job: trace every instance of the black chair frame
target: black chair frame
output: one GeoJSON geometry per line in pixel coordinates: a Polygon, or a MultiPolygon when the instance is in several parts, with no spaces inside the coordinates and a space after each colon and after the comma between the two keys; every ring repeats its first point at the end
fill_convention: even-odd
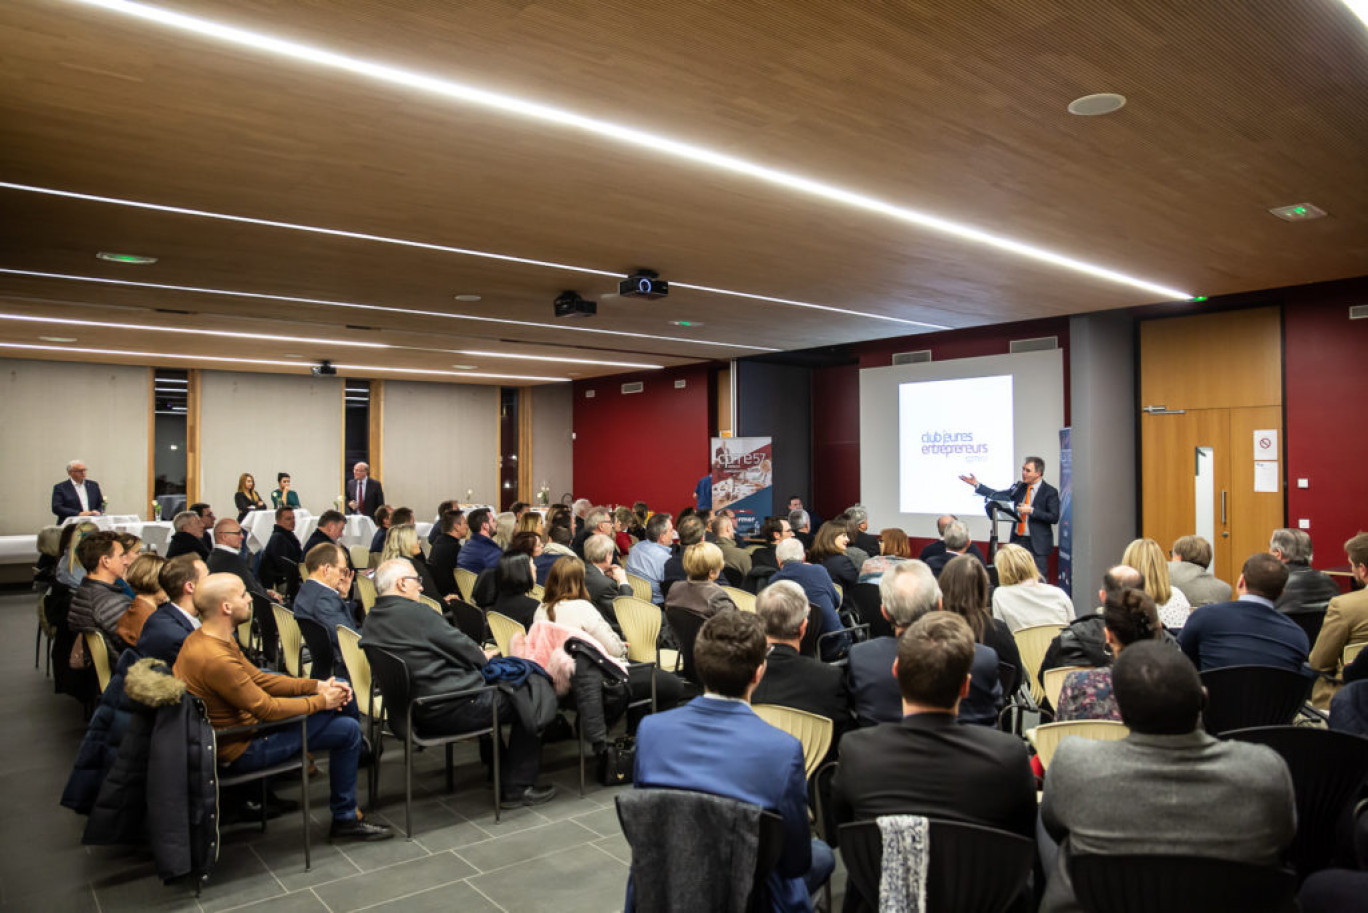
{"type": "Polygon", "coordinates": [[[332,677],[337,665],[331,641],[325,628],[317,622],[296,616],[296,622],[300,630],[303,642],[310,655],[311,665],[310,678],[325,679],[332,677]]]}
{"type": "Polygon", "coordinates": [[[1239,911],[1243,913],[1279,913],[1289,908],[1297,883],[1291,870],[1219,859],[1174,855],[1112,855],[1082,854],[1070,857],[1068,863],[1075,896],[1086,913],[1212,913],[1216,911],[1239,911]]]}
{"type": "Polygon", "coordinates": [[[1216,735],[1239,729],[1290,724],[1309,696],[1315,678],[1299,672],[1266,666],[1243,665],[1206,670],[1200,675],[1208,696],[1202,719],[1207,732],[1216,735]]]}

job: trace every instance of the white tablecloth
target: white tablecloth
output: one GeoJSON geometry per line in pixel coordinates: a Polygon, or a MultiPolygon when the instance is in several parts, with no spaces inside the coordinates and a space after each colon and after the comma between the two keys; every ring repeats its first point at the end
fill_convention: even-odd
{"type": "Polygon", "coordinates": [[[64,527],[75,523],[88,522],[94,523],[100,530],[111,531],[118,530],[124,525],[142,522],[142,518],[137,515],[103,515],[101,516],[75,516],[66,518],[61,525],[64,527]]]}
{"type": "MultiPolygon", "coordinates": [[[[273,530],[275,522],[275,510],[269,509],[251,511],[243,518],[241,525],[249,534],[249,547],[254,551],[258,551],[265,547],[273,530]]],[[[313,521],[313,517],[306,509],[296,508],[294,512],[296,520],[296,534],[302,545],[304,538],[300,536],[300,530],[313,521]]],[[[312,532],[312,525],[308,525],[308,530],[312,532]]]]}
{"type": "Polygon", "coordinates": [[[117,523],[113,526],[116,531],[130,533],[140,538],[148,549],[153,550],[162,555],[166,553],[169,544],[169,540],[173,533],[173,524],[168,521],[153,522],[136,520],[132,522],[124,523],[117,523]]]}

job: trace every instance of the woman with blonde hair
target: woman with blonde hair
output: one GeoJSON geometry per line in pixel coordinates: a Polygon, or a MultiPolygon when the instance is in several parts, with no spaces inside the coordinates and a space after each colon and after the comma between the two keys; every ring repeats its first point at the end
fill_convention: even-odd
{"type": "Polygon", "coordinates": [[[1138,571],[1144,580],[1144,590],[1153,600],[1157,607],[1159,619],[1165,627],[1177,629],[1184,625],[1191,612],[1191,605],[1182,591],[1172,586],[1167,558],[1159,544],[1153,539],[1143,538],[1132,541],[1124,551],[1121,563],[1138,571]]]}
{"type": "Polygon", "coordinates": [[[1028,550],[1018,545],[1008,543],[999,546],[994,558],[994,565],[998,572],[999,584],[992,597],[993,616],[1006,622],[1013,633],[1023,628],[1046,624],[1067,625],[1073,618],[1073,603],[1061,588],[1042,582],[1033,556],[1028,550]]]}
{"type": "Polygon", "coordinates": [[[386,535],[384,546],[380,554],[379,565],[394,558],[402,558],[410,561],[421,580],[424,595],[440,602],[460,598],[458,593],[443,598],[435,577],[422,551],[420,539],[414,526],[410,524],[403,524],[398,526],[392,526],[386,535]]]}
{"type": "Polygon", "coordinates": [[[912,558],[909,538],[904,530],[897,528],[886,528],[880,531],[880,554],[865,561],[860,569],[858,582],[878,584],[881,580],[883,575],[892,565],[912,558]]]}
{"type": "Polygon", "coordinates": [[[724,565],[724,555],[717,545],[707,542],[700,542],[688,546],[684,551],[682,562],[688,579],[673,583],[668,590],[664,604],[666,608],[684,608],[705,618],[725,609],[737,610],[735,603],[716,581],[721,573],[724,565]]]}
{"type": "Polygon", "coordinates": [[[99,526],[89,520],[70,524],[63,528],[59,543],[60,555],[56,575],[56,581],[74,590],[79,586],[86,573],[79,559],[77,550],[81,540],[86,536],[97,531],[99,526]]]}
{"type": "Polygon", "coordinates": [[[250,473],[245,472],[240,475],[237,489],[234,498],[235,505],[238,510],[237,520],[239,524],[251,510],[265,510],[265,503],[256,490],[254,478],[250,473]]]}
{"type": "Polygon", "coordinates": [[[495,517],[495,527],[492,538],[501,550],[507,549],[515,530],[517,519],[516,515],[511,512],[502,512],[495,517]]]}
{"type": "Polygon", "coordinates": [[[546,523],[542,514],[532,510],[527,510],[516,520],[514,535],[527,532],[533,533],[544,541],[546,536],[546,523]]]}
{"type": "Polygon", "coordinates": [[[153,553],[146,553],[138,556],[129,567],[125,579],[134,591],[133,601],[117,622],[116,633],[126,646],[135,646],[146,621],[167,598],[160,585],[159,574],[166,559],[153,553]]]}

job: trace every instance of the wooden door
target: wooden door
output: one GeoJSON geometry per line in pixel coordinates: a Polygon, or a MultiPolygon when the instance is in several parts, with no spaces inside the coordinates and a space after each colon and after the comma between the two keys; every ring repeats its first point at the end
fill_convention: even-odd
{"type": "Polygon", "coordinates": [[[1155,539],[1167,551],[1178,537],[1198,533],[1213,542],[1213,573],[1227,581],[1231,549],[1229,500],[1230,482],[1230,409],[1204,409],[1158,414],[1144,414],[1141,419],[1143,515],[1143,536],[1155,539]],[[1202,484],[1198,461],[1198,447],[1211,450],[1210,465],[1201,468],[1212,473],[1207,484],[1202,484]],[[1210,520],[1210,528],[1204,528],[1203,518],[1210,520]]]}

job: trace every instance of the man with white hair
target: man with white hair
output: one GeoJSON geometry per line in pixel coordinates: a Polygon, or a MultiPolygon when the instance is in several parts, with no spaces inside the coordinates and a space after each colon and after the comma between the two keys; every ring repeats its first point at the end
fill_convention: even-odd
{"type": "Polygon", "coordinates": [[[806,595],[797,583],[786,580],[771,584],[761,591],[756,598],[756,612],[764,624],[766,638],[770,646],[765,674],[752,695],[752,702],[791,707],[831,719],[834,727],[831,751],[834,755],[840,736],[853,725],[845,679],[840,668],[799,653],[800,644],[808,626],[809,604],[806,595]]]}
{"type": "MultiPolygon", "coordinates": [[[[874,638],[851,648],[847,670],[848,683],[854,712],[861,726],[901,721],[903,714],[898,682],[892,670],[898,651],[898,640],[906,629],[928,612],[940,610],[942,593],[929,567],[922,561],[914,559],[892,565],[884,574],[880,583],[881,612],[893,627],[894,636],[874,638]]],[[[959,721],[992,725],[996,720],[1001,694],[996,650],[975,643],[969,694],[958,704],[959,721]]]]}
{"type": "MultiPolygon", "coordinates": [[[[780,542],[776,547],[776,558],[780,564],[780,570],[770,577],[771,585],[786,580],[792,581],[802,588],[808,601],[819,608],[822,624],[818,636],[840,630],[843,626],[837,610],[840,602],[830,575],[825,567],[805,563],[805,550],[801,541],[795,537],[780,542]]],[[[848,646],[848,637],[842,636],[822,641],[824,661],[836,658],[848,646]]]]}
{"type": "Polygon", "coordinates": [[[613,533],[613,523],[611,511],[605,507],[594,507],[585,514],[583,526],[572,540],[571,547],[576,556],[586,560],[584,548],[586,540],[591,536],[601,534],[612,537],[613,533]]]}
{"type": "Polygon", "coordinates": [[[608,535],[595,533],[584,542],[585,570],[585,584],[592,603],[615,630],[621,631],[612,601],[620,596],[632,596],[633,592],[623,568],[612,563],[616,545],[608,535]]]}
{"type": "Polygon", "coordinates": [[[203,541],[204,526],[201,516],[193,510],[184,510],[173,517],[173,534],[169,541],[166,555],[168,559],[184,554],[194,554],[207,563],[210,551],[203,541]]]}
{"type": "Polygon", "coordinates": [[[581,498],[574,501],[571,507],[574,524],[574,531],[577,535],[585,526],[585,519],[588,512],[593,506],[592,502],[585,498],[581,498]]]}
{"type": "MultiPolygon", "coordinates": [[[[378,597],[365,623],[362,645],[382,648],[401,657],[409,670],[413,698],[478,688],[484,685],[483,668],[498,650],[485,650],[418,600],[423,583],[408,559],[392,559],[381,564],[374,576],[378,597]]],[[[477,696],[414,708],[414,724],[425,734],[452,734],[489,727],[495,700],[500,722],[511,724],[508,749],[501,752],[501,802],[505,805],[539,805],[555,796],[555,786],[536,784],[540,769],[540,735],[524,724],[509,695],[502,691],[485,691],[477,696]]]]}
{"type": "Polygon", "coordinates": [[[1312,541],[1308,533],[1301,529],[1279,528],[1271,534],[1269,551],[1287,567],[1289,575],[1282,593],[1274,604],[1277,610],[1289,615],[1319,615],[1323,617],[1329,602],[1340,595],[1339,586],[1326,574],[1311,567],[1312,541]]]}
{"type": "Polygon", "coordinates": [[[81,459],[69,461],[66,467],[68,479],[54,485],[51,500],[51,509],[60,525],[70,517],[83,516],[99,516],[103,509],[103,497],[98,483],[86,479],[87,467],[81,459]]]}
{"type": "Polygon", "coordinates": [[[953,520],[946,527],[942,534],[943,549],[939,553],[924,561],[937,578],[945,565],[955,558],[968,553],[972,544],[966,524],[958,520],[953,520]]]}
{"type": "Polygon", "coordinates": [[[856,504],[847,509],[845,513],[852,527],[852,534],[850,534],[848,546],[853,546],[872,556],[880,554],[880,540],[868,532],[868,517],[867,510],[862,504],[856,504]]]}
{"type": "Polygon", "coordinates": [[[357,462],[353,468],[353,478],[347,482],[347,513],[371,516],[385,503],[383,488],[380,482],[369,476],[369,465],[365,462],[357,462]]]}

